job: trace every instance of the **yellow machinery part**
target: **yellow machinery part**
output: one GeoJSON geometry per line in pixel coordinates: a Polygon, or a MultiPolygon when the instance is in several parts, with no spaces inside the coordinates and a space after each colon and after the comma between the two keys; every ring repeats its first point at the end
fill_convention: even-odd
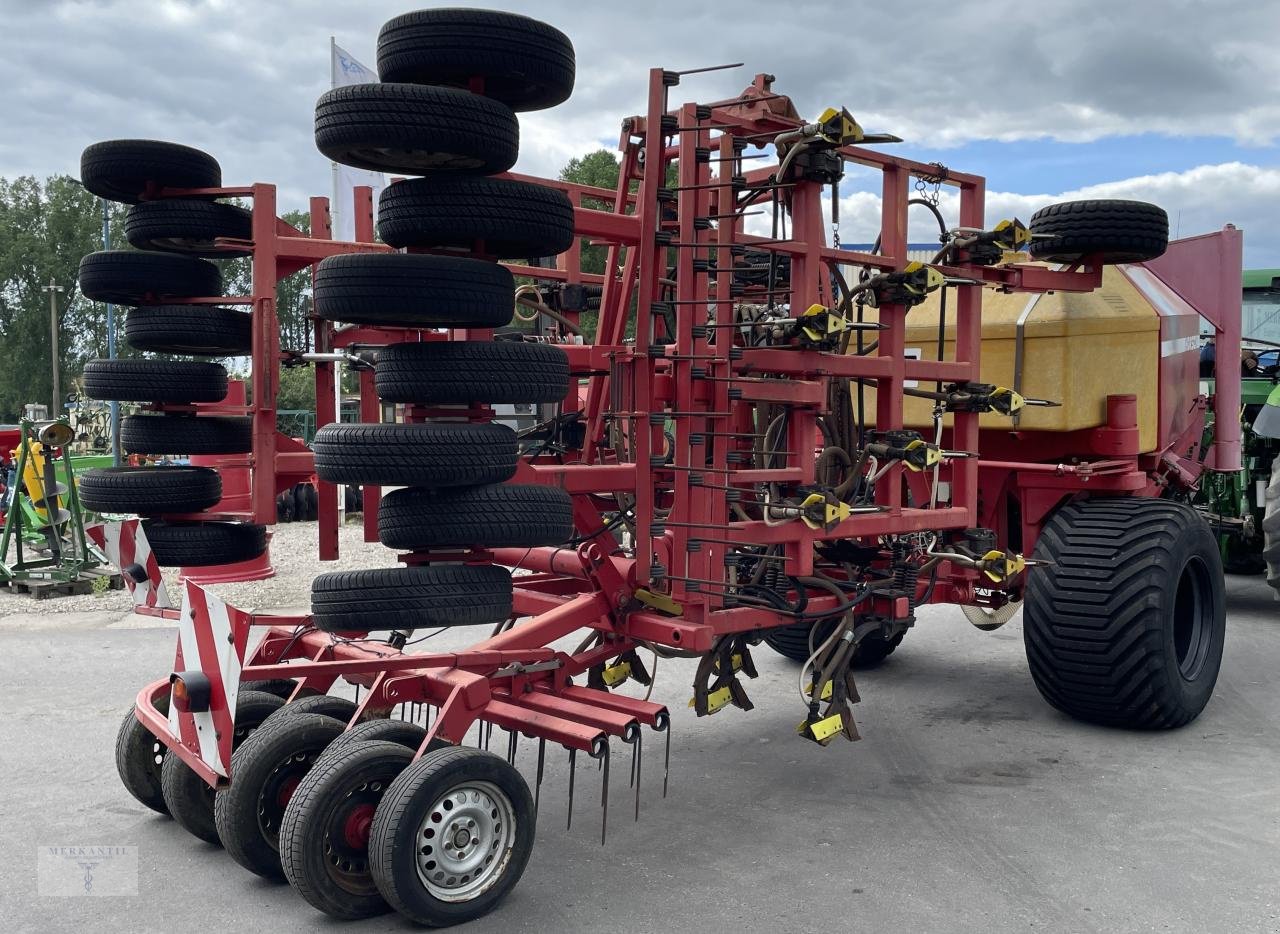
{"type": "MultiPolygon", "coordinates": [[[[1116,267],[1105,267],[1101,289],[1090,293],[1008,294],[984,291],[980,381],[1016,389],[1022,396],[1061,402],[1061,407],[1028,407],[1019,411],[1019,429],[1034,431],[1073,431],[1105,425],[1106,396],[1129,393],[1137,395],[1140,446],[1143,452],[1155,450],[1158,428],[1158,376],[1161,354],[1160,320],[1154,308],[1116,267]],[[1022,378],[1019,386],[1014,379],[1018,319],[1024,317],[1022,378]]],[[[934,292],[907,313],[906,348],[926,360],[936,359],[940,292],[934,292]]],[[[905,426],[920,429],[931,428],[933,401],[909,397],[904,400],[905,426]]],[[[956,295],[949,289],[944,359],[955,360],[956,295]]],[[[979,416],[982,428],[1010,429],[1010,417],[993,412],[979,416]]],[[[865,394],[868,423],[875,424],[875,390],[868,387],[865,394]]],[[[865,320],[875,320],[876,309],[866,308],[865,320]]]]}

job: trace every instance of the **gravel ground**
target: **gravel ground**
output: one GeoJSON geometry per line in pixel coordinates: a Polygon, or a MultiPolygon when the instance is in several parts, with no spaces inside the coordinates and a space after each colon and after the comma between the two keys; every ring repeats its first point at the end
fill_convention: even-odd
{"type": "MultiPolygon", "coordinates": [[[[362,525],[357,519],[339,530],[340,558],[338,562],[322,563],[317,559],[317,523],[283,523],[273,527],[271,546],[272,563],[278,573],[268,580],[213,585],[210,589],[233,605],[244,609],[300,607],[308,606],[311,580],[317,575],[329,571],[394,565],[394,553],[380,544],[364,542],[362,525]]],[[[106,613],[131,614],[131,600],[126,590],[37,600],[0,590],[0,618],[35,614],[39,616],[82,613],[106,613]]],[[[178,601],[178,568],[163,569],[171,598],[178,601]]]]}

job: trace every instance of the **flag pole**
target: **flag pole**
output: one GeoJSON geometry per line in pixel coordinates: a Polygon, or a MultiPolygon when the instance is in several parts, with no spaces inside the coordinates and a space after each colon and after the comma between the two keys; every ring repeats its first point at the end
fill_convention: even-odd
{"type": "MultiPolygon", "coordinates": [[[[338,219],[343,210],[339,203],[339,168],[336,162],[331,161],[331,171],[333,195],[331,199],[330,210],[332,225],[332,230],[336,233],[342,229],[338,219]]],[[[337,72],[337,57],[336,36],[330,36],[331,89],[338,87],[337,72]]]]}
{"type": "MultiPolygon", "coordinates": [[[[331,172],[333,193],[330,206],[331,227],[330,237],[335,236],[340,229],[338,221],[339,210],[339,168],[336,162],[331,161],[331,172]]],[[[342,420],[342,364],[336,363],[333,368],[334,376],[334,411],[335,421],[340,424],[342,420]]],[[[345,523],[346,503],[345,485],[337,485],[337,496],[338,524],[340,529],[345,523]]],[[[330,44],[331,88],[337,88],[337,64],[336,37],[331,35],[330,44]]]]}

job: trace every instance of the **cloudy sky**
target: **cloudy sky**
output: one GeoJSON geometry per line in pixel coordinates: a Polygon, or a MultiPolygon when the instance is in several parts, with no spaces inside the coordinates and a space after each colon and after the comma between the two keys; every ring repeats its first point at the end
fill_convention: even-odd
{"type": "MultiPolygon", "coordinates": [[[[894,132],[907,140],[893,150],[988,176],[990,221],[1015,213],[1025,218],[1037,207],[1063,197],[1137,197],[1166,206],[1175,232],[1187,235],[1233,223],[1245,229],[1247,265],[1280,266],[1280,73],[1278,0],[1076,0],[1072,3],[980,4],[917,2],[909,7],[870,0],[712,3],[660,0],[637,4],[509,0],[493,5],[542,18],[570,34],[578,53],[578,86],[571,100],[552,111],[523,115],[520,171],[552,175],[572,156],[616,143],[619,119],[643,109],[645,69],[655,65],[680,69],[742,60],[741,69],[687,78],[674,99],[710,100],[735,94],[759,71],[771,71],[804,115],[814,116],[828,105],[846,106],[867,129],[894,132]]],[[[386,18],[414,7],[414,0],[78,0],[0,0],[0,175],[77,173],[79,152],[89,142],[118,136],[169,139],[208,150],[221,161],[227,184],[269,180],[281,186],[281,208],[304,207],[307,195],[328,193],[329,165],[312,146],[312,104],[329,82],[329,37],[372,67],[377,30],[386,18]]],[[[870,239],[877,204],[870,179],[851,175],[842,189],[845,240],[870,239]]],[[[912,239],[925,239],[929,231],[922,221],[912,239]]]]}

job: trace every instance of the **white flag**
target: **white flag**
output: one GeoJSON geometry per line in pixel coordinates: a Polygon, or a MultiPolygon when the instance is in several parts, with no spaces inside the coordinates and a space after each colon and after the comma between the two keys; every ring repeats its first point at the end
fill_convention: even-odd
{"type": "MultiPolygon", "coordinates": [[[[373,203],[376,210],[378,196],[385,184],[382,173],[353,168],[335,163],[333,168],[334,178],[334,194],[331,210],[335,240],[355,240],[355,220],[353,212],[353,191],[356,186],[372,187],[373,203]]],[[[354,58],[331,39],[331,81],[333,87],[379,82],[377,74],[354,58]]]]}

